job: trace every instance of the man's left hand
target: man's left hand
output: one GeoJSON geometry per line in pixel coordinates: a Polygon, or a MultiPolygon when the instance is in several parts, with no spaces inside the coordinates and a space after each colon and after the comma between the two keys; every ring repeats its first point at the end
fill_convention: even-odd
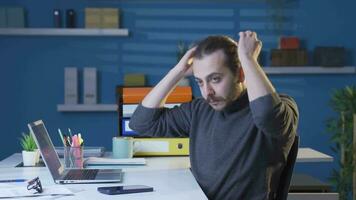
{"type": "Polygon", "coordinates": [[[254,32],[250,31],[246,31],[244,32],[240,32],[239,35],[240,37],[238,45],[238,53],[240,61],[242,61],[248,59],[252,59],[255,61],[257,61],[258,56],[260,53],[262,47],[262,43],[261,41],[257,39],[257,34],[254,32]]]}

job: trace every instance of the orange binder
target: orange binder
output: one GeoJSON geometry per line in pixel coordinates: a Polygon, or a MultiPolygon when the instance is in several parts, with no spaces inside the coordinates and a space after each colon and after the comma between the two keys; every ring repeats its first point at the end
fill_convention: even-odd
{"type": "MultiPolygon", "coordinates": [[[[145,96],[149,93],[152,88],[152,87],[125,87],[121,89],[123,93],[122,95],[124,104],[136,104],[141,103],[141,102],[145,96]]],[[[165,103],[179,103],[190,102],[192,99],[192,90],[190,86],[177,86],[170,94],[167,99],[165,103]]]]}

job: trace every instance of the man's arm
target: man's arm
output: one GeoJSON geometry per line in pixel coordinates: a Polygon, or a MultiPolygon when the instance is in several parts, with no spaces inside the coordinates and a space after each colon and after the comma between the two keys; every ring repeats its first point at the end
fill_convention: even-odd
{"type": "Polygon", "coordinates": [[[180,80],[185,76],[192,73],[190,61],[193,55],[195,48],[193,48],[186,53],[175,67],[171,69],[168,73],[146,96],[133,114],[129,123],[129,127],[143,135],[158,137],[175,137],[188,136],[190,124],[190,104],[183,104],[179,107],[171,109],[162,108],[168,95],[174,88],[178,82],[180,80]]]}
{"type": "Polygon", "coordinates": [[[261,41],[258,40],[255,32],[248,31],[239,33],[240,38],[238,46],[238,53],[245,77],[250,104],[250,106],[255,123],[264,132],[272,136],[279,136],[283,135],[292,139],[296,132],[298,121],[298,117],[299,115],[297,106],[293,99],[286,97],[281,98],[276,92],[276,91],[272,84],[257,61],[257,58],[260,52],[262,45],[261,41]]]}
{"type": "Polygon", "coordinates": [[[276,92],[272,84],[257,61],[257,59],[262,47],[262,43],[258,40],[255,32],[247,31],[245,32],[240,32],[239,35],[240,37],[238,45],[238,53],[245,77],[248,94],[250,102],[258,98],[276,92]]]}
{"type": "Polygon", "coordinates": [[[175,67],[171,69],[165,77],[146,95],[142,102],[142,106],[149,108],[158,108],[163,106],[166,100],[166,99],[170,93],[174,88],[179,81],[187,75],[188,75],[192,74],[191,64],[191,59],[194,53],[195,49],[196,48],[193,48],[187,51],[187,52],[175,67]]]}

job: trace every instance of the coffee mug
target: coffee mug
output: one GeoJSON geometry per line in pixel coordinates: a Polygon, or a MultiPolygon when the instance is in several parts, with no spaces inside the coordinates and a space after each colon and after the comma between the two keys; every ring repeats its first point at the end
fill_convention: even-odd
{"type": "Polygon", "coordinates": [[[136,152],[135,145],[135,143],[133,137],[113,137],[112,144],[113,158],[132,158],[134,153],[136,152]]]}

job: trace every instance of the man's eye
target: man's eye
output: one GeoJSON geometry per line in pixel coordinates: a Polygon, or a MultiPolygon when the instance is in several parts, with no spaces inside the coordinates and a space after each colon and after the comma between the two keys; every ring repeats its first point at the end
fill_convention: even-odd
{"type": "Polygon", "coordinates": [[[221,78],[219,77],[214,77],[211,79],[213,83],[217,83],[221,81],[221,78]]]}
{"type": "Polygon", "coordinates": [[[198,86],[202,86],[203,85],[202,81],[198,80],[196,80],[196,84],[197,82],[198,86]]]}

